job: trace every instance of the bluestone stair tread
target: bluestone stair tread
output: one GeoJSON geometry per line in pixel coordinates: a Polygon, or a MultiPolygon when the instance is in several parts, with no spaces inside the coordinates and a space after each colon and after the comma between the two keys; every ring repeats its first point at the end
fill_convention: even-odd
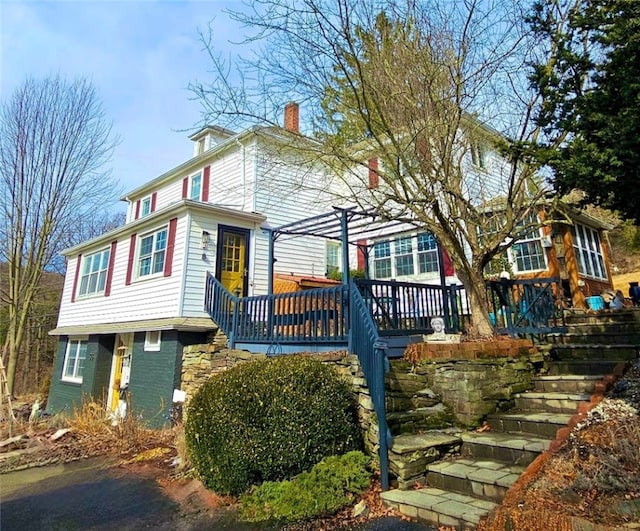
{"type": "Polygon", "coordinates": [[[571,418],[571,414],[544,412],[514,412],[512,413],[505,413],[489,415],[490,418],[518,421],[524,421],[549,424],[567,425],[571,418]]]}
{"type": "Polygon", "coordinates": [[[509,486],[524,472],[525,467],[502,462],[488,460],[458,459],[454,461],[444,461],[434,464],[428,466],[428,471],[464,479],[503,486],[509,486]]]}
{"type": "Polygon", "coordinates": [[[480,519],[498,504],[486,500],[482,500],[461,494],[428,487],[416,490],[403,491],[399,490],[392,490],[381,493],[381,498],[388,503],[400,505],[407,505],[434,512],[471,523],[478,523],[480,519]]]}
{"type": "Polygon", "coordinates": [[[462,434],[462,439],[464,443],[480,444],[534,452],[541,452],[548,449],[550,442],[548,439],[515,433],[487,432],[480,433],[474,432],[462,434]]]}
{"type": "Polygon", "coordinates": [[[435,432],[431,432],[426,434],[407,434],[395,436],[391,448],[392,451],[399,454],[412,452],[435,446],[452,445],[458,444],[462,441],[459,436],[435,432]]]}
{"type": "Polygon", "coordinates": [[[543,375],[534,377],[531,381],[585,381],[598,380],[602,379],[604,375],[586,375],[566,374],[561,375],[543,375]]]}
{"type": "Polygon", "coordinates": [[[535,392],[529,391],[525,393],[520,393],[513,395],[516,398],[554,400],[564,400],[585,401],[589,401],[591,397],[591,394],[581,393],[572,393],[550,392],[535,392]]]}

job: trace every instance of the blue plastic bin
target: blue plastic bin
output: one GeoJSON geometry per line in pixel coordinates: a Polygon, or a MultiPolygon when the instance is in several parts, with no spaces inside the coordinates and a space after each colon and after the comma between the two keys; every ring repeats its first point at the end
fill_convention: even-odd
{"type": "Polygon", "coordinates": [[[586,298],[586,301],[590,310],[603,310],[605,307],[604,301],[603,297],[599,296],[591,296],[586,298]]]}

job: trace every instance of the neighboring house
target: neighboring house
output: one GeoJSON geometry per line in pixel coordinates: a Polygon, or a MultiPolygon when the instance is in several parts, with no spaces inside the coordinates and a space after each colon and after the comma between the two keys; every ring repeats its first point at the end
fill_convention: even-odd
{"type": "MultiPolygon", "coordinates": [[[[252,128],[237,134],[218,127],[206,127],[191,136],[194,156],[182,164],[126,194],[127,212],[125,225],[64,251],[68,264],[57,327],[50,333],[59,337],[48,403],[50,413],[78,407],[85,396],[105,400],[110,411],[122,414],[129,405],[151,425],[161,426],[169,421],[175,388],[179,390],[183,347],[206,342],[218,328],[205,310],[205,278],[210,271],[230,293],[241,296],[262,295],[268,293],[270,229],[328,212],[335,199],[324,190],[326,175],[317,169],[300,166],[291,153],[298,139],[298,105],[290,103],[285,109],[285,130],[274,128],[252,128]],[[315,186],[299,187],[301,181],[314,182],[315,186]]],[[[549,227],[509,250],[515,274],[564,275],[554,244],[561,238],[564,248],[566,276],[575,302],[579,299],[580,279],[593,291],[608,281],[606,252],[601,248],[600,224],[581,216],[573,237],[569,226],[562,226],[552,235],[549,227]]],[[[441,257],[434,239],[429,233],[393,227],[359,238],[350,253],[350,263],[369,272],[371,278],[440,284],[442,271],[447,284],[459,284],[446,253],[441,257]]],[[[304,236],[279,239],[275,248],[276,293],[288,287],[291,292],[332,285],[325,277],[336,277],[342,268],[342,244],[336,241],[304,236]]],[[[475,150],[470,162],[484,171],[492,158],[488,152],[475,150]]]]}

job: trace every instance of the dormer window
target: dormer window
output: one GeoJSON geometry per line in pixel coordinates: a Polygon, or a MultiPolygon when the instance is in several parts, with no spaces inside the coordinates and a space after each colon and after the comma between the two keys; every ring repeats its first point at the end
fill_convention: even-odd
{"type": "Polygon", "coordinates": [[[199,201],[201,197],[202,187],[202,175],[200,172],[190,177],[189,199],[199,201]]]}
{"type": "Polygon", "coordinates": [[[196,154],[197,155],[198,155],[202,154],[205,150],[205,136],[197,141],[196,154]]]}
{"type": "Polygon", "coordinates": [[[482,169],[486,169],[486,149],[483,145],[477,144],[471,144],[471,154],[472,164],[476,167],[482,169]]]}

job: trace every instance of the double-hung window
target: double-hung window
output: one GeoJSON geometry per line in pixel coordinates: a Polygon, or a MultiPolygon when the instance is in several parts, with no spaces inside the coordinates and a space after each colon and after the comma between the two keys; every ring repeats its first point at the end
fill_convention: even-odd
{"type": "Polygon", "coordinates": [[[418,259],[418,269],[419,273],[430,273],[439,271],[439,265],[437,243],[433,235],[429,233],[422,233],[417,235],[418,259]]]}
{"type": "Polygon", "coordinates": [[[574,253],[576,257],[578,268],[578,272],[583,275],[601,279],[606,279],[607,275],[598,231],[577,223],[572,229],[574,253]]]}
{"type": "Polygon", "coordinates": [[[155,232],[142,236],[140,240],[138,259],[137,275],[139,278],[152,275],[163,272],[164,268],[167,246],[168,229],[165,227],[155,232]]]}
{"type": "Polygon", "coordinates": [[[84,364],[87,354],[87,348],[88,342],[86,337],[78,337],[74,338],[70,337],[68,341],[65,356],[63,367],[62,380],[78,383],[82,383],[82,377],[84,364]]]}
{"type": "Polygon", "coordinates": [[[141,205],[140,216],[143,217],[151,213],[151,209],[152,203],[151,196],[150,196],[143,199],[142,198],[141,205]]]}
{"type": "Polygon", "coordinates": [[[189,199],[199,201],[201,197],[202,187],[202,173],[198,173],[190,177],[190,184],[189,199]]]}
{"type": "Polygon", "coordinates": [[[384,278],[389,278],[392,276],[391,263],[391,245],[390,241],[382,241],[374,243],[374,272],[375,278],[381,279],[384,278]]]}
{"type": "Polygon", "coordinates": [[[326,273],[328,278],[337,273],[341,270],[341,247],[340,243],[332,241],[328,241],[326,248],[326,273]]]}
{"type": "Polygon", "coordinates": [[[395,240],[394,245],[395,262],[396,276],[402,276],[413,275],[414,273],[413,238],[411,237],[403,237],[395,240]]]}
{"type": "Polygon", "coordinates": [[[87,256],[83,258],[80,282],[80,286],[78,294],[81,296],[102,293],[105,289],[110,253],[110,249],[106,249],[87,256]]]}
{"type": "Polygon", "coordinates": [[[513,244],[509,251],[512,257],[510,261],[515,265],[515,272],[521,273],[524,272],[541,271],[547,269],[546,254],[542,245],[541,236],[541,228],[534,226],[539,223],[537,214],[532,214],[519,224],[519,226],[533,225],[534,227],[516,236],[517,243],[513,244]]]}

